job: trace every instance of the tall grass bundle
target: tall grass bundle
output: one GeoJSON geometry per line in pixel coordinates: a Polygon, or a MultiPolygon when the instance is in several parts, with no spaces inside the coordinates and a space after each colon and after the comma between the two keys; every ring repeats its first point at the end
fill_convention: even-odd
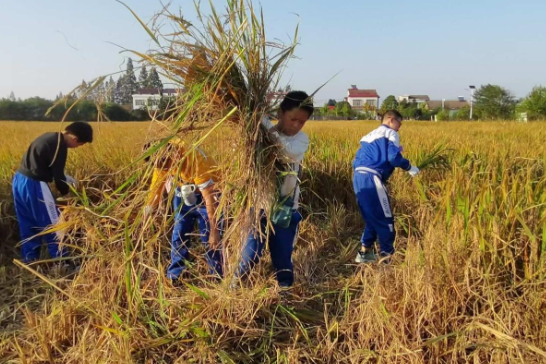
{"type": "Polygon", "coordinates": [[[277,88],[281,72],[294,52],[298,35],[297,27],[289,45],[267,41],[263,13],[255,11],[252,3],[241,0],[228,0],[224,13],[218,12],[214,5],[210,3],[210,15],[204,15],[200,3],[196,3],[197,23],[192,22],[165,9],[157,15],[154,24],[166,18],[176,29],[168,34],[163,34],[159,28],[150,29],[139,19],[144,28],[158,46],[158,50],[145,53],[134,51],[143,61],[156,65],[164,76],[172,80],[183,93],[181,100],[170,111],[170,118],[164,122],[169,131],[167,138],[183,134],[188,138],[188,131],[194,131],[200,125],[200,131],[192,134],[192,147],[199,147],[215,128],[227,123],[234,131],[232,165],[223,177],[225,183],[222,187],[224,211],[236,219],[232,224],[234,228],[226,233],[227,237],[249,224],[250,211],[254,211],[256,218],[259,210],[251,207],[270,208],[274,194],[274,182],[278,167],[275,144],[261,124],[262,117],[272,113],[274,105],[270,104],[266,94],[277,88]]]}

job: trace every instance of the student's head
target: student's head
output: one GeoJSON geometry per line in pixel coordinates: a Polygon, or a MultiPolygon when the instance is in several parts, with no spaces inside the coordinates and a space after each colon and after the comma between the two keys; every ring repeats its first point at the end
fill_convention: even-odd
{"type": "Polygon", "coordinates": [[[396,110],[390,110],[383,114],[382,120],[382,124],[383,124],[396,131],[399,131],[402,125],[403,116],[396,110]]]}
{"type": "Polygon", "coordinates": [[[93,130],[91,126],[86,122],[74,122],[66,127],[64,132],[65,138],[68,148],[76,148],[82,146],[87,143],[92,143],[93,139],[93,130]]]}
{"type": "Polygon", "coordinates": [[[277,128],[284,134],[290,136],[296,135],[303,127],[314,111],[313,103],[308,94],[302,91],[290,91],[285,97],[281,103],[279,108],[278,115],[279,123],[278,121],[277,128]]]}

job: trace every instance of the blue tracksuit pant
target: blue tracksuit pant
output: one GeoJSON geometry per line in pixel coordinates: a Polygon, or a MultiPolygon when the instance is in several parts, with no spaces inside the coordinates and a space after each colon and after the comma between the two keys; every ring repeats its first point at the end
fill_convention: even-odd
{"type": "Polygon", "coordinates": [[[292,254],[299,224],[302,219],[301,213],[294,209],[290,224],[286,229],[276,225],[273,225],[274,232],[266,230],[267,218],[264,216],[261,221],[261,230],[263,234],[259,234],[255,231],[250,232],[243,250],[240,264],[236,274],[237,277],[241,277],[248,273],[258,262],[263,253],[263,248],[267,242],[270,252],[272,261],[275,271],[277,281],[281,287],[289,287],[293,285],[294,278],[292,258],[292,254]]]}
{"type": "Polygon", "coordinates": [[[394,244],[395,238],[394,219],[387,191],[379,176],[369,172],[359,172],[354,172],[353,185],[360,211],[365,223],[365,228],[361,240],[362,245],[369,248],[373,246],[374,243],[378,238],[381,252],[381,255],[389,255],[394,253],[394,244]]]}
{"type": "Polygon", "coordinates": [[[191,237],[195,227],[196,219],[198,223],[201,239],[206,249],[206,258],[209,268],[209,273],[221,276],[223,275],[222,262],[222,254],[221,250],[208,250],[208,242],[210,231],[209,221],[207,212],[202,195],[198,194],[196,205],[189,206],[184,203],[180,193],[180,188],[177,188],[173,201],[173,205],[175,213],[175,221],[171,243],[171,263],[167,271],[167,278],[172,279],[177,279],[186,267],[185,263],[189,258],[189,248],[191,244],[191,237]]]}
{"type": "Polygon", "coordinates": [[[20,173],[16,173],[13,179],[12,190],[14,201],[16,214],[20,230],[20,235],[22,242],[22,258],[25,263],[29,263],[38,260],[40,256],[41,245],[44,239],[47,244],[49,253],[52,258],[56,258],[68,255],[66,249],[59,247],[59,242],[56,233],[52,233],[38,236],[35,235],[44,231],[49,226],[58,222],[59,216],[59,212],[48,184],[28,177],[20,173]]]}

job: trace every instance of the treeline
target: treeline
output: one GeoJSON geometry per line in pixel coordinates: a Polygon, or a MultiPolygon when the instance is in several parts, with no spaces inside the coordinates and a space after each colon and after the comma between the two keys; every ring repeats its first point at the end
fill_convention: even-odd
{"type": "MultiPolygon", "coordinates": [[[[53,101],[38,97],[35,97],[24,100],[15,101],[7,99],[0,100],[0,120],[31,121],[60,121],[75,101],[68,101],[56,107],[46,116],[47,111],[54,105],[53,101]]],[[[93,101],[85,100],[80,100],[69,112],[65,120],[70,121],[93,121],[97,120],[99,115],[97,106],[93,101]]],[[[139,120],[134,113],[128,111],[120,105],[113,103],[105,103],[100,107],[104,117],[113,120],[120,121],[139,120]]]]}
{"type": "MultiPolygon", "coordinates": [[[[66,121],[92,121],[101,120],[124,121],[146,121],[151,119],[149,113],[143,109],[130,111],[118,104],[108,102],[101,104],[97,104],[93,101],[89,100],[79,100],[75,106],[76,99],[70,99],[58,105],[46,116],[47,111],[54,105],[54,101],[49,100],[38,97],[35,97],[24,100],[20,100],[0,99],[0,120],[29,121],[61,121],[67,112],[66,121]]],[[[161,119],[167,116],[167,111],[175,99],[163,98],[160,102],[156,116],[156,118],[161,119]]]]}
{"type": "MultiPolygon", "coordinates": [[[[132,110],[132,97],[140,88],[163,89],[163,85],[156,69],[152,67],[149,72],[144,64],[140,69],[138,80],[135,75],[132,59],[128,58],[126,71],[116,80],[111,76],[101,83],[82,81],[81,85],[69,95],[65,97],[61,92],[54,101],[38,97],[34,97],[23,100],[15,98],[13,92],[6,98],[0,99],[0,120],[31,121],[60,121],[69,110],[66,121],[92,121],[100,119],[119,121],[143,121],[150,120],[150,115],[146,109],[132,110]],[[46,116],[47,111],[59,100],[63,100],[50,113],[46,116]]],[[[163,97],[160,102],[156,117],[160,118],[165,115],[168,105],[174,101],[163,97]]]]}

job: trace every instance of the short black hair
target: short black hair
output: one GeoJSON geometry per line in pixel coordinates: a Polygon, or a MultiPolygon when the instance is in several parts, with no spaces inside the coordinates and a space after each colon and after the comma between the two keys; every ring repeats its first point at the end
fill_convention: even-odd
{"type": "Polygon", "coordinates": [[[83,143],[92,143],[93,139],[93,130],[91,126],[86,122],[78,121],[66,126],[65,131],[66,132],[78,138],[78,142],[83,143]]]}
{"type": "Polygon", "coordinates": [[[314,109],[312,100],[306,92],[302,91],[292,91],[287,93],[284,98],[279,107],[282,112],[289,111],[298,108],[307,111],[310,117],[313,113],[314,109]]]}
{"type": "Polygon", "coordinates": [[[382,121],[383,121],[388,117],[394,117],[401,120],[403,119],[403,117],[399,111],[395,110],[389,110],[385,112],[382,117],[382,121]]]}

